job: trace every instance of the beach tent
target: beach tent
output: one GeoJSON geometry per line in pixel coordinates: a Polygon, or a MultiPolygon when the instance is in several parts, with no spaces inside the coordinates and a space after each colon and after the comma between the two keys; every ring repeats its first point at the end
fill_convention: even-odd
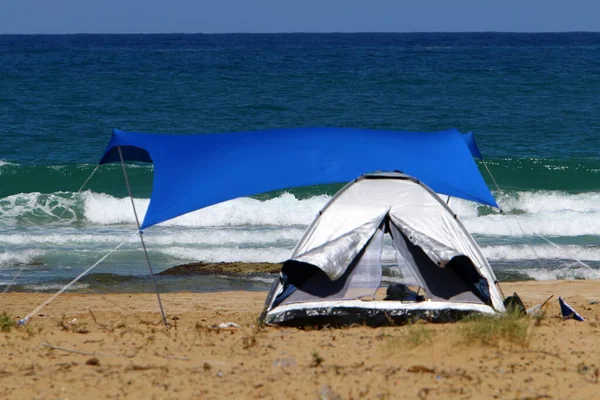
{"type": "Polygon", "coordinates": [[[492,314],[504,310],[503,299],[492,270],[476,243],[453,212],[437,194],[416,179],[400,173],[376,173],[362,176],[341,189],[321,211],[297,245],[290,259],[284,263],[281,274],[270,292],[261,318],[268,324],[301,325],[314,325],[364,323],[371,325],[405,322],[414,318],[423,318],[433,321],[452,321],[472,312],[492,314]],[[387,300],[376,299],[382,276],[381,256],[384,234],[390,235],[402,283],[389,287],[401,289],[397,294],[388,289],[387,300]]]}

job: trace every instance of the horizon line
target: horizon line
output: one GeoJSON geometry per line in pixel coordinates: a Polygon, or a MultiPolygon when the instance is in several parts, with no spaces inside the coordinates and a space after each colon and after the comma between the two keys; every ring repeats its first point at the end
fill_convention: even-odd
{"type": "Polygon", "coordinates": [[[83,36],[102,35],[201,35],[298,35],[329,34],[337,34],[341,35],[350,34],[583,34],[593,34],[600,33],[600,31],[578,30],[552,31],[499,31],[492,30],[488,31],[354,31],[293,31],[271,32],[109,32],[105,33],[97,32],[87,32],[41,33],[0,33],[0,36],[75,36],[79,35],[83,36]]]}

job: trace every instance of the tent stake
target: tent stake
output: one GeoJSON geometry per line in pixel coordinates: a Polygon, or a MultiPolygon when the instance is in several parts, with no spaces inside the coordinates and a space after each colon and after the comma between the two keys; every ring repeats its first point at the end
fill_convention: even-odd
{"type": "Polygon", "coordinates": [[[125,180],[132,206],[135,217],[139,235],[149,270],[151,279],[156,292],[158,302],[160,310],[164,325],[168,328],[168,324],[166,318],[157,284],[154,275],[151,265],[146,246],[143,238],[143,234],[137,213],[133,198],[131,189],[126,171],[123,157],[121,147],[117,146],[120,158],[125,180]]]}

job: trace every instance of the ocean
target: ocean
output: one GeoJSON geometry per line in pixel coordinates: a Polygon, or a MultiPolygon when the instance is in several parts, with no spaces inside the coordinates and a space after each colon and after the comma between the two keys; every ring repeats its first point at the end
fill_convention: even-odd
{"type": "MultiPolygon", "coordinates": [[[[164,133],[210,133],[281,127],[324,126],[429,131],[453,128],[474,133],[499,190],[483,164],[478,165],[504,212],[453,198],[449,203],[482,248],[500,280],[597,279],[600,269],[600,33],[522,34],[485,33],[427,34],[362,33],[354,34],[102,35],[0,35],[0,289],[18,276],[13,290],[48,291],[57,290],[125,239],[126,244],[77,284],[73,290],[144,291],[152,289],[120,165],[102,165],[81,193],[76,193],[98,163],[113,128],[164,133]]],[[[329,185],[288,190],[232,200],[178,218],[144,231],[155,273],[178,264],[196,261],[284,262],[312,219],[341,185],[329,185]]],[[[214,277],[157,277],[161,290],[219,291],[224,290],[267,290],[272,276],[214,277]]],[[[152,185],[153,166],[140,164],[127,167],[138,212],[145,213],[152,185]]],[[[394,261],[389,242],[383,253],[383,261],[394,261]]]]}

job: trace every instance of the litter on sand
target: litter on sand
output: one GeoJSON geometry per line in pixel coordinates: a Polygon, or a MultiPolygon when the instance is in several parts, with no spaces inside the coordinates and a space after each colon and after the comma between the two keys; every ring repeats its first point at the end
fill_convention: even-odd
{"type": "Polygon", "coordinates": [[[585,319],[580,315],[559,296],[559,298],[558,298],[561,310],[561,313],[564,319],[574,319],[578,321],[584,321],[585,319]]]}

